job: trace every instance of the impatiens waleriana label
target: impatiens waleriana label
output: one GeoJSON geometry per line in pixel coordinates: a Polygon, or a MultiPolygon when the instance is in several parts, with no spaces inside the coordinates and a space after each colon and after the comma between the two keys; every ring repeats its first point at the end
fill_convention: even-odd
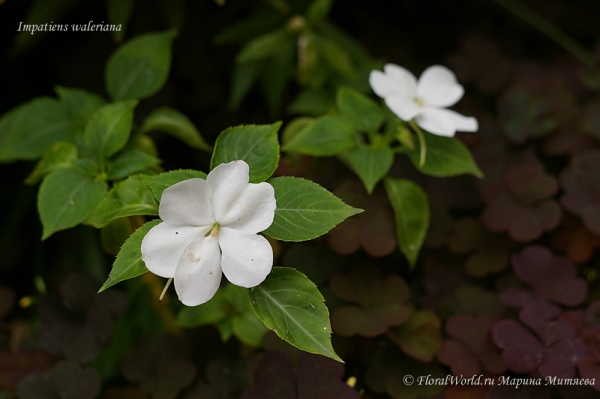
{"type": "Polygon", "coordinates": [[[386,64],[383,72],[375,70],[370,73],[369,82],[374,92],[385,100],[386,105],[401,119],[405,121],[415,120],[416,124],[423,129],[435,135],[451,137],[458,131],[474,132],[478,130],[477,120],[473,117],[467,117],[446,108],[455,104],[463,97],[464,89],[457,81],[455,74],[446,67],[435,65],[428,68],[423,72],[418,81],[412,73],[404,68],[394,64],[386,64]]]}
{"type": "Polygon", "coordinates": [[[159,208],[159,215],[163,222],[152,228],[143,239],[141,248],[143,260],[150,271],[158,276],[174,279],[175,289],[182,303],[188,306],[200,305],[211,299],[219,288],[223,273],[232,284],[249,288],[259,285],[271,271],[273,263],[273,251],[268,241],[258,233],[268,228],[273,222],[276,203],[273,186],[265,182],[257,184],[249,183],[249,165],[243,161],[234,161],[214,167],[205,180],[199,178],[182,181],[170,187],[163,192],[159,208]]]}

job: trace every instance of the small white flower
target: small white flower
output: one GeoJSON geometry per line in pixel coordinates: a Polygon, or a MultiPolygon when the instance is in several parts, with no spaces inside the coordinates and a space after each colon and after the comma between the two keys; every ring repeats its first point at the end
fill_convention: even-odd
{"type": "Polygon", "coordinates": [[[158,276],[174,279],[175,288],[181,302],[189,306],[195,306],[206,302],[211,299],[218,289],[223,273],[232,284],[248,288],[256,286],[262,282],[271,271],[273,263],[273,251],[268,241],[257,233],[267,229],[273,222],[276,203],[273,186],[265,182],[257,184],[249,184],[249,165],[243,161],[235,161],[215,167],[204,180],[197,178],[180,182],[164,190],[159,207],[159,216],[164,221],[151,229],[144,238],[141,246],[142,258],[149,270],[158,276]]]}
{"type": "Polygon", "coordinates": [[[369,79],[370,84],[375,93],[384,99],[388,107],[400,118],[405,121],[409,121],[414,118],[418,126],[425,130],[437,135],[450,137],[454,136],[456,131],[474,132],[478,130],[477,120],[473,117],[467,117],[446,108],[455,104],[464,95],[464,88],[457,82],[455,74],[446,67],[437,65],[431,66],[423,72],[418,81],[411,72],[395,64],[385,64],[383,73],[377,70],[371,71],[369,79]]]}

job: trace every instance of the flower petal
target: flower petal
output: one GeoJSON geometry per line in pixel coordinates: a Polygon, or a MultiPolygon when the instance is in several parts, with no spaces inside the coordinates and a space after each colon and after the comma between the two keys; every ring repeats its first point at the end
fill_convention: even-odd
{"type": "Polygon", "coordinates": [[[219,241],[216,237],[208,236],[195,240],[186,247],[176,267],[174,280],[175,288],[181,302],[188,306],[196,306],[204,303],[211,299],[219,288],[222,275],[221,266],[221,252],[218,245],[219,241]]]}
{"type": "Polygon", "coordinates": [[[214,219],[210,199],[212,195],[212,190],[209,184],[203,179],[195,178],[180,182],[164,190],[161,199],[159,209],[159,214],[162,220],[172,225],[184,225],[205,226],[214,224],[214,219]]]}
{"type": "Polygon", "coordinates": [[[262,282],[270,272],[273,264],[273,253],[270,243],[263,237],[256,234],[249,234],[225,227],[220,229],[218,234],[219,242],[222,252],[222,260],[221,264],[223,272],[229,281],[236,285],[248,288],[256,286],[262,282]]]}
{"type": "Polygon", "coordinates": [[[401,120],[408,121],[416,117],[421,112],[421,108],[416,104],[412,98],[399,95],[393,95],[385,98],[385,102],[392,112],[398,116],[401,120]]]}
{"type": "Polygon", "coordinates": [[[464,95],[464,88],[457,82],[455,74],[446,67],[436,65],[428,68],[421,75],[417,84],[416,95],[424,100],[426,105],[445,108],[453,105],[464,95]]]}
{"type": "Polygon", "coordinates": [[[405,88],[407,94],[411,97],[413,97],[416,91],[417,84],[417,80],[415,76],[408,70],[398,65],[389,63],[384,66],[384,70],[385,74],[393,79],[400,84],[405,88]]]}
{"type": "Polygon", "coordinates": [[[276,201],[273,187],[268,183],[265,182],[257,184],[249,184],[246,188],[231,206],[226,215],[218,220],[222,226],[232,228],[245,233],[257,233],[266,229],[272,224],[276,207],[276,201]]]}
{"type": "Polygon", "coordinates": [[[163,222],[153,227],[144,237],[141,245],[142,259],[151,272],[161,277],[170,278],[174,277],[177,265],[186,247],[192,242],[203,236],[209,231],[212,226],[205,227],[191,226],[176,226],[163,222]]]}
{"type": "Polygon", "coordinates": [[[450,137],[455,136],[456,129],[453,117],[447,114],[447,110],[425,107],[422,111],[420,115],[416,117],[415,121],[421,128],[433,134],[441,136],[450,137]]]}
{"type": "Polygon", "coordinates": [[[412,74],[403,68],[390,64],[385,65],[386,73],[375,70],[371,71],[369,78],[369,82],[374,92],[379,96],[385,98],[389,96],[400,95],[409,98],[413,98],[415,93],[416,80],[412,74]],[[405,71],[408,75],[404,74],[398,70],[405,71]],[[392,73],[388,73],[389,69],[392,73]]]}
{"type": "Polygon", "coordinates": [[[241,193],[245,190],[249,183],[249,167],[246,162],[240,160],[230,162],[225,164],[221,164],[214,168],[208,175],[206,180],[210,185],[212,189],[212,207],[214,215],[216,221],[220,223],[222,218],[226,215],[233,203],[241,193]]]}
{"type": "Polygon", "coordinates": [[[476,132],[478,129],[478,120],[474,117],[468,117],[458,113],[452,110],[443,109],[442,112],[452,119],[455,125],[456,131],[471,132],[476,132]]]}

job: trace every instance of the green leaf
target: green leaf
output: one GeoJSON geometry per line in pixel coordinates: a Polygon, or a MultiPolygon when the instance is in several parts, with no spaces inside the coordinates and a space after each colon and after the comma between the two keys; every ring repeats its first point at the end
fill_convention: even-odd
{"type": "Polygon", "coordinates": [[[363,132],[377,131],[383,122],[385,117],[383,112],[378,104],[363,94],[347,87],[341,87],[337,93],[337,105],[340,110],[341,114],[348,118],[356,129],[363,132]]]}
{"type": "Polygon", "coordinates": [[[235,316],[231,318],[231,322],[233,330],[233,333],[239,340],[247,345],[254,347],[260,347],[262,343],[262,339],[264,335],[268,330],[249,305],[248,309],[240,315],[235,316]]]}
{"type": "Polygon", "coordinates": [[[151,189],[156,199],[160,202],[163,191],[167,188],[179,182],[194,178],[206,179],[206,174],[202,172],[194,170],[175,170],[156,175],[149,178],[146,182],[151,189]]]}
{"type": "Polygon", "coordinates": [[[83,129],[89,119],[97,110],[106,105],[106,101],[101,97],[95,94],[80,89],[57,86],[55,90],[61,102],[67,109],[68,113],[77,127],[83,129]]]}
{"type": "Polygon", "coordinates": [[[436,177],[443,177],[454,176],[464,174],[469,174],[482,178],[483,174],[475,162],[468,148],[461,142],[457,139],[438,136],[430,133],[424,132],[424,136],[426,145],[426,160],[423,166],[419,166],[420,160],[420,145],[417,145],[415,149],[407,154],[412,162],[418,170],[425,174],[436,177]]]}
{"type": "Polygon", "coordinates": [[[384,181],[385,188],[395,213],[396,225],[396,231],[398,246],[409,262],[412,268],[414,267],[421,247],[425,238],[429,223],[430,215],[429,205],[427,196],[423,190],[410,180],[402,179],[386,178],[384,181]]]}
{"type": "Polygon", "coordinates": [[[146,223],[135,231],[125,242],[116,258],[108,278],[99,290],[101,292],[114,285],[122,281],[136,277],[143,274],[148,270],[142,260],[141,245],[143,238],[149,232],[151,228],[162,222],[158,219],[146,223]]]}
{"type": "Polygon", "coordinates": [[[345,78],[351,81],[355,81],[359,78],[355,67],[347,51],[333,41],[320,36],[316,42],[318,53],[332,69],[340,74],[345,78]]]}
{"type": "Polygon", "coordinates": [[[277,12],[272,12],[262,10],[240,22],[228,25],[222,31],[218,33],[214,39],[215,44],[220,45],[230,43],[245,42],[250,38],[262,35],[282,25],[285,21],[284,16],[277,12]]]}
{"type": "Polygon", "coordinates": [[[279,145],[277,137],[277,133],[282,123],[278,122],[270,125],[251,125],[232,127],[222,132],[217,139],[211,161],[211,169],[223,163],[227,163],[234,160],[244,160],[250,167],[250,183],[259,183],[269,178],[273,173],[277,167],[279,160],[279,145]]]}
{"type": "Polygon", "coordinates": [[[128,101],[115,103],[107,105],[98,110],[91,118],[84,132],[84,141],[88,149],[94,153],[100,159],[106,159],[116,153],[125,146],[128,140],[131,130],[133,119],[133,111],[137,103],[134,99],[128,101]]]}
{"type": "Polygon", "coordinates": [[[362,210],[348,206],[338,198],[322,187],[311,181],[299,178],[289,177],[279,177],[268,181],[274,188],[277,206],[273,223],[264,233],[278,240],[289,241],[306,241],[325,234],[348,217],[362,212],[362,210]]]}
{"type": "Polygon", "coordinates": [[[102,249],[107,253],[116,256],[119,252],[121,247],[134,231],[130,218],[126,217],[115,219],[101,229],[101,235],[102,249]]]}
{"type": "Polygon", "coordinates": [[[73,161],[77,159],[78,153],[76,146],[69,142],[58,142],[46,152],[40,161],[39,161],[34,169],[26,179],[25,183],[29,185],[37,183],[40,180],[47,174],[59,168],[71,166],[73,161]]]}
{"type": "Polygon", "coordinates": [[[190,307],[184,307],[178,314],[176,320],[177,325],[181,327],[192,328],[216,323],[224,319],[228,316],[226,309],[224,290],[220,288],[213,297],[207,302],[198,306],[190,307]]]}
{"type": "Polygon", "coordinates": [[[123,40],[125,33],[133,12],[135,0],[107,0],[107,13],[109,22],[114,25],[120,25],[120,29],[112,32],[114,38],[119,43],[123,40]]]}
{"type": "Polygon", "coordinates": [[[357,174],[365,186],[368,193],[371,194],[377,182],[385,176],[393,164],[394,156],[393,150],[388,146],[375,149],[365,145],[362,145],[357,148],[352,150],[347,154],[347,158],[352,168],[357,174]]]}
{"type": "Polygon", "coordinates": [[[41,156],[58,141],[71,141],[71,136],[72,123],[66,107],[55,99],[43,97],[33,100],[9,111],[0,118],[0,162],[10,162],[22,159],[28,160],[35,159],[41,156]]]}
{"type": "Polygon", "coordinates": [[[41,184],[38,194],[38,209],[43,227],[43,234],[42,239],[46,239],[55,232],[72,227],[84,221],[94,210],[102,200],[106,192],[107,187],[105,182],[92,180],[82,172],[73,168],[59,168],[48,175],[41,184]]]}
{"type": "Polygon", "coordinates": [[[313,0],[306,13],[307,20],[314,24],[318,24],[324,20],[325,20],[330,11],[333,1],[331,0],[313,0]]]}
{"type": "Polygon", "coordinates": [[[291,138],[282,148],[284,151],[297,152],[309,155],[318,156],[330,156],[338,154],[351,148],[357,144],[354,130],[348,120],[340,116],[325,116],[315,120],[291,138]]]}
{"type": "Polygon", "coordinates": [[[109,161],[108,168],[107,179],[111,180],[115,180],[123,178],[152,166],[161,163],[160,159],[154,157],[138,149],[126,149],[117,154],[114,158],[109,161]]]}
{"type": "Polygon", "coordinates": [[[325,114],[331,108],[331,103],[327,91],[320,89],[305,89],[291,102],[287,108],[288,114],[318,116],[325,114]]]}
{"type": "Polygon", "coordinates": [[[158,205],[151,190],[146,183],[148,177],[144,176],[132,176],[114,186],[86,221],[86,223],[98,228],[103,227],[113,220],[121,217],[137,215],[158,215],[158,205]]]}
{"type": "Polygon", "coordinates": [[[314,120],[314,118],[308,117],[298,117],[289,122],[284,129],[282,133],[282,141],[284,144],[290,141],[299,133],[306,127],[310,125],[314,120]]]}
{"type": "Polygon", "coordinates": [[[272,330],[281,338],[295,347],[307,352],[322,355],[338,361],[343,361],[336,355],[331,343],[331,329],[328,310],[325,305],[323,297],[317,288],[305,275],[291,268],[274,267],[271,272],[261,284],[250,291],[250,301],[256,314],[268,328],[272,330]]]}
{"type": "Polygon", "coordinates": [[[245,46],[236,57],[236,61],[238,64],[251,62],[265,59],[279,54],[280,49],[286,47],[295,40],[293,38],[285,27],[265,34],[254,39],[245,46]]]}
{"type": "Polygon", "coordinates": [[[212,148],[203,138],[192,122],[186,116],[175,110],[168,107],[163,107],[153,111],[144,121],[139,133],[145,133],[153,131],[163,132],[169,134],[187,144],[188,146],[210,152],[212,148]]]}
{"type": "Polygon", "coordinates": [[[167,80],[171,64],[171,47],[175,34],[172,30],[167,32],[146,34],[130,40],[116,50],[108,60],[105,71],[106,88],[111,98],[115,101],[130,99],[141,99],[149,97],[159,91],[167,80]]]}

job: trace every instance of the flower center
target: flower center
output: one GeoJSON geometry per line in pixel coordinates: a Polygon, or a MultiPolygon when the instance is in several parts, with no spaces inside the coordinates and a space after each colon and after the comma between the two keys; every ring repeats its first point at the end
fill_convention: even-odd
{"type": "Polygon", "coordinates": [[[215,237],[217,234],[221,226],[219,226],[221,225],[217,222],[216,221],[212,228],[210,232],[209,233],[211,237],[215,237]]]}
{"type": "Polygon", "coordinates": [[[415,96],[414,101],[418,106],[424,106],[425,104],[425,100],[420,97],[416,97],[415,96]]]}

